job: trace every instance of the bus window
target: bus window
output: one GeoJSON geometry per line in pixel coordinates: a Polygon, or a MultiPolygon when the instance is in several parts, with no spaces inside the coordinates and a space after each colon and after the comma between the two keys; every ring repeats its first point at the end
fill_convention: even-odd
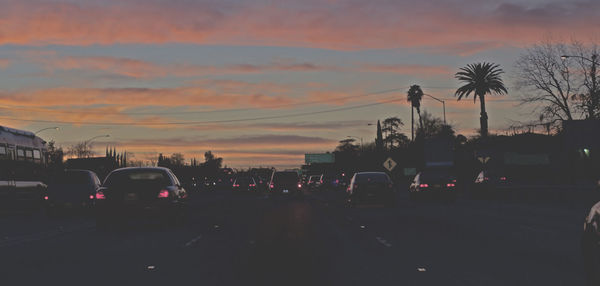
{"type": "Polygon", "coordinates": [[[41,159],[41,154],[39,150],[33,150],[33,158],[37,160],[41,159]]]}
{"type": "Polygon", "coordinates": [[[24,158],[25,156],[25,154],[23,149],[17,148],[17,158],[20,159],[24,158]]]}
{"type": "Polygon", "coordinates": [[[5,146],[0,145],[0,156],[5,156],[7,155],[7,151],[5,146]]]}
{"type": "Polygon", "coordinates": [[[28,149],[26,150],[25,151],[25,157],[29,159],[33,158],[33,150],[29,149],[28,149]]]}

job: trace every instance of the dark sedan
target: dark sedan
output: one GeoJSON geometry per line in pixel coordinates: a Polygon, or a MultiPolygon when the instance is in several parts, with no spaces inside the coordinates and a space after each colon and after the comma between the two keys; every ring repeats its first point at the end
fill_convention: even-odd
{"type": "Polygon", "coordinates": [[[588,282],[588,285],[600,285],[600,202],[599,202],[593,206],[585,220],[582,238],[582,253],[584,265],[584,270],[586,274],[588,282]]]}
{"type": "Polygon", "coordinates": [[[492,195],[496,191],[498,187],[503,187],[508,185],[509,181],[506,175],[498,171],[490,170],[484,170],[479,173],[474,182],[471,194],[476,197],[486,197],[492,195]]]}
{"type": "Polygon", "coordinates": [[[395,196],[392,181],[386,173],[380,172],[361,172],[355,174],[351,180],[350,185],[347,190],[348,196],[348,202],[350,206],[355,206],[359,204],[382,204],[388,206],[393,206],[395,202],[395,196]]]}
{"type": "Polygon", "coordinates": [[[269,192],[272,194],[293,194],[300,195],[302,192],[302,184],[299,177],[297,172],[293,171],[277,171],[273,173],[269,185],[269,192]]]}
{"type": "Polygon", "coordinates": [[[188,194],[181,186],[180,182],[170,169],[158,167],[143,167],[139,168],[123,168],[112,171],[105,180],[103,185],[96,194],[97,226],[104,228],[112,224],[123,222],[129,218],[149,218],[159,221],[165,221],[169,223],[176,223],[184,217],[188,194]]]}
{"type": "Polygon", "coordinates": [[[94,172],[86,170],[79,170],[69,169],[53,176],[49,183],[44,197],[47,213],[52,216],[61,210],[74,209],[90,209],[94,204],[95,194],[100,185],[100,181],[94,172]]]}
{"type": "Polygon", "coordinates": [[[456,179],[448,170],[442,169],[427,169],[417,174],[409,187],[409,195],[411,199],[420,198],[427,198],[434,199],[432,198],[451,200],[456,199],[456,179]]]}
{"type": "Polygon", "coordinates": [[[257,190],[257,185],[255,180],[251,177],[239,177],[234,180],[232,191],[237,192],[256,192],[257,190]]]}

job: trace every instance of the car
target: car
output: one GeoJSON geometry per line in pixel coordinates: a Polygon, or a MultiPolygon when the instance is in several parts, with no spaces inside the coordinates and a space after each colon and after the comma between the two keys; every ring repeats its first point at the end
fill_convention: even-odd
{"type": "Polygon", "coordinates": [[[83,210],[89,210],[94,206],[95,200],[95,194],[101,183],[95,172],[87,170],[71,169],[67,169],[57,174],[54,174],[50,180],[44,196],[44,200],[47,214],[51,216],[56,214],[62,210],[74,210],[78,209],[83,210]]]}
{"type": "Polygon", "coordinates": [[[497,170],[481,170],[478,174],[474,182],[471,192],[472,195],[476,197],[486,197],[491,195],[496,191],[498,187],[503,187],[508,185],[509,183],[507,176],[497,170]]]}
{"type": "Polygon", "coordinates": [[[310,190],[317,190],[320,184],[320,175],[311,175],[308,180],[307,184],[307,188],[310,190]]]}
{"type": "Polygon", "coordinates": [[[172,224],[180,222],[184,219],[187,207],[188,195],[175,175],[170,169],[161,167],[128,167],[114,170],[109,174],[95,194],[96,204],[96,222],[98,227],[102,229],[124,223],[130,218],[134,218],[158,220],[172,224]]]}
{"type": "Polygon", "coordinates": [[[332,174],[322,174],[320,178],[320,183],[319,188],[322,190],[338,190],[339,185],[340,181],[338,177],[336,175],[332,174]]]}
{"type": "Polygon", "coordinates": [[[234,180],[232,187],[232,190],[235,192],[245,191],[246,192],[256,192],[257,190],[257,185],[255,180],[251,177],[239,177],[234,180]]]}
{"type": "Polygon", "coordinates": [[[588,281],[588,285],[600,285],[600,202],[597,202],[591,209],[585,220],[581,242],[582,254],[585,275],[588,281]]]}
{"type": "Polygon", "coordinates": [[[293,171],[273,171],[269,185],[269,194],[302,194],[302,186],[301,182],[297,172],[293,171]]]}
{"type": "Polygon", "coordinates": [[[395,195],[392,181],[386,173],[382,172],[360,172],[354,174],[347,189],[347,204],[350,206],[356,206],[360,204],[382,204],[387,206],[391,206],[395,205],[395,195]]]}
{"type": "Polygon", "coordinates": [[[456,199],[456,179],[448,169],[427,169],[417,173],[409,187],[409,197],[412,199],[423,198],[452,200],[456,199]]]}

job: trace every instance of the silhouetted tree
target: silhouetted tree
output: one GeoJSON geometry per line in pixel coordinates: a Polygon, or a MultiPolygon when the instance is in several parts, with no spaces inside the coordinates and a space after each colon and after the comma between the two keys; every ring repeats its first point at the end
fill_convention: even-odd
{"type": "Polygon", "coordinates": [[[47,161],[48,165],[52,166],[61,165],[63,164],[64,154],[63,149],[60,147],[56,147],[56,144],[54,140],[52,140],[48,142],[46,154],[47,154],[47,161]]]}
{"type": "Polygon", "coordinates": [[[380,122],[380,120],[378,120],[377,123],[377,135],[375,143],[377,153],[383,151],[383,139],[382,130],[380,122]]]}
{"type": "Polygon", "coordinates": [[[422,115],[422,127],[417,130],[417,137],[420,138],[446,137],[454,137],[455,132],[452,126],[444,123],[443,119],[433,116],[430,112],[424,111],[422,115]]]}
{"type": "Polygon", "coordinates": [[[383,123],[382,131],[385,135],[385,138],[383,140],[385,144],[390,149],[394,148],[394,143],[399,141],[399,139],[403,137],[398,134],[401,134],[400,127],[404,125],[401,119],[397,117],[391,117],[384,120],[383,123]]]}
{"type": "Polygon", "coordinates": [[[474,102],[479,98],[481,107],[480,128],[482,137],[486,137],[488,133],[488,117],[485,104],[485,94],[505,94],[507,91],[501,78],[501,74],[505,72],[496,64],[488,63],[480,63],[470,64],[459,69],[461,70],[454,75],[457,79],[465,84],[457,89],[455,93],[459,100],[473,93],[474,102]]]}
{"type": "Polygon", "coordinates": [[[547,41],[534,45],[526,50],[525,54],[521,55],[516,64],[518,74],[517,87],[524,90],[526,87],[525,94],[521,99],[523,103],[532,103],[539,107],[535,110],[540,113],[540,117],[544,122],[553,124],[555,128],[560,125],[560,121],[584,118],[600,118],[600,96],[598,79],[598,45],[592,45],[587,47],[580,43],[575,41],[569,44],[547,41]]]}
{"type": "Polygon", "coordinates": [[[358,151],[359,150],[359,146],[354,144],[354,143],[356,140],[352,138],[347,138],[349,139],[346,139],[339,141],[339,145],[336,147],[335,151],[340,152],[351,152],[353,153],[358,151]]]}
{"type": "Polygon", "coordinates": [[[173,153],[170,158],[171,162],[172,165],[177,166],[183,166],[185,161],[184,156],[182,153],[173,153]]]}
{"type": "Polygon", "coordinates": [[[91,145],[84,141],[85,142],[80,142],[73,145],[69,146],[67,150],[67,154],[76,158],[86,158],[90,157],[94,155],[94,153],[92,150],[91,145]]]}
{"type": "Polygon", "coordinates": [[[411,134],[413,140],[414,138],[414,109],[416,109],[418,114],[419,118],[420,127],[422,127],[422,123],[420,110],[420,106],[422,98],[424,94],[422,90],[419,85],[411,85],[407,93],[407,101],[411,103],[411,134]]]}

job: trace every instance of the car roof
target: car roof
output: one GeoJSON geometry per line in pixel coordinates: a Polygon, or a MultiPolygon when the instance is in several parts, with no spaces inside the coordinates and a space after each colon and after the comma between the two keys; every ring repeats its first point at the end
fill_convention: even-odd
{"type": "Polygon", "coordinates": [[[358,172],[354,175],[379,175],[384,174],[382,175],[387,175],[387,173],[383,172],[358,172]]]}

